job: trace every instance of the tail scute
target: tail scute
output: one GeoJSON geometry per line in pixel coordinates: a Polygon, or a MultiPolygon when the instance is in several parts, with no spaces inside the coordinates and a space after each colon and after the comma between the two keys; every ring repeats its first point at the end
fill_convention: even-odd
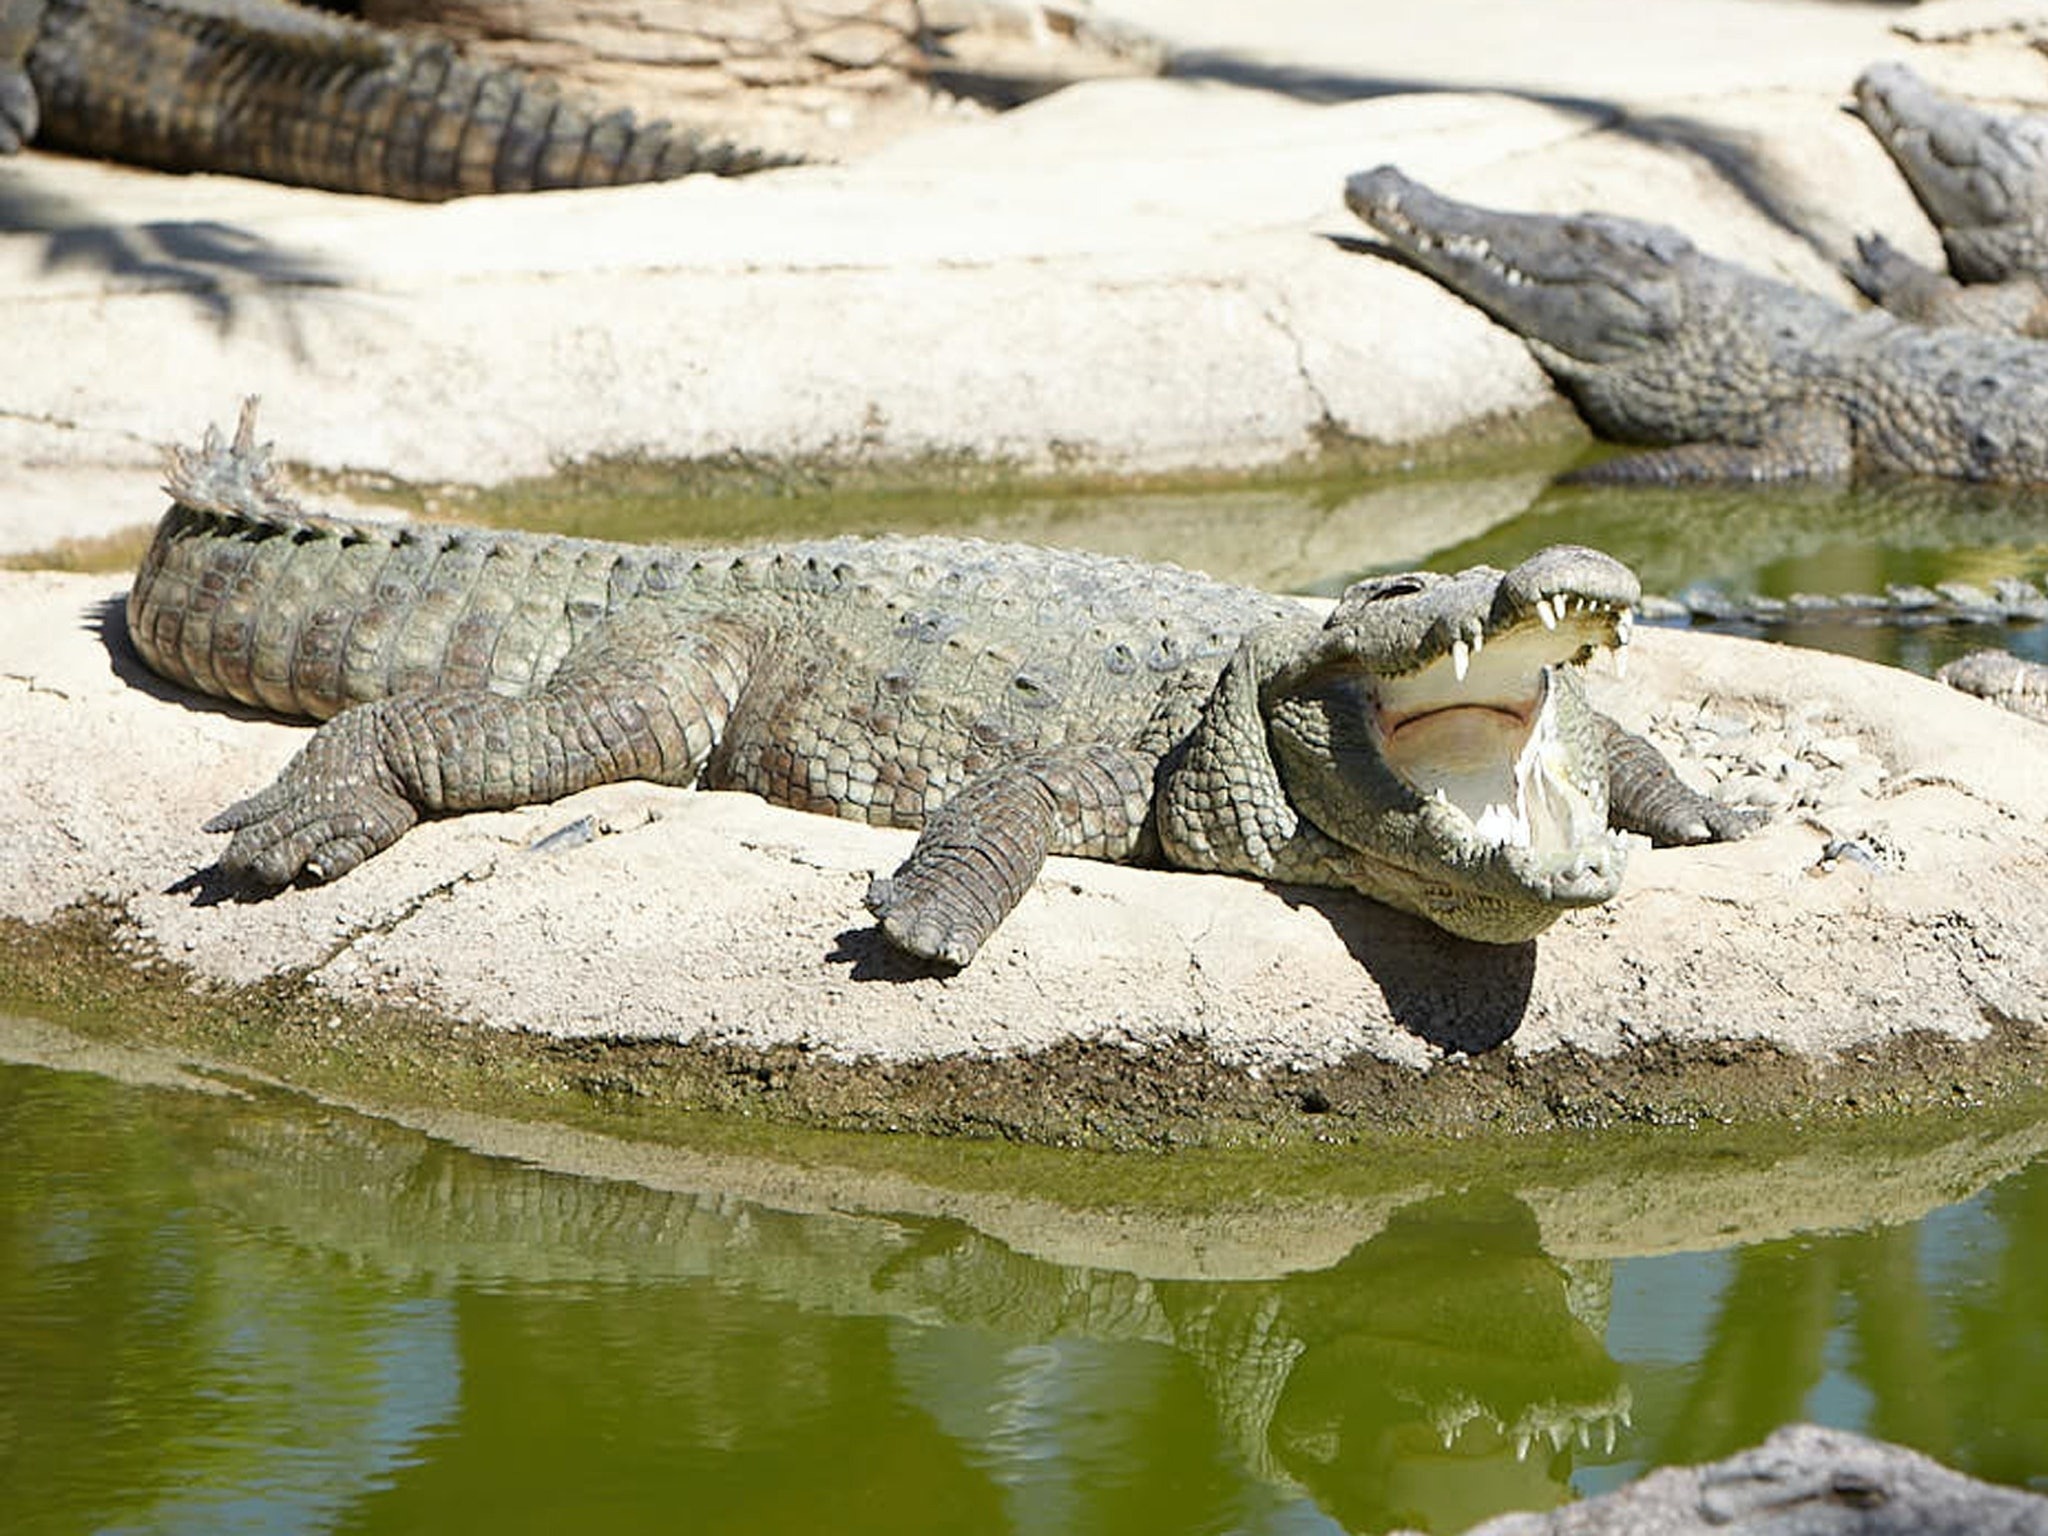
{"type": "Polygon", "coordinates": [[[227,442],[217,427],[209,426],[198,448],[169,447],[164,488],[174,501],[189,508],[257,521],[276,519],[299,520],[308,514],[280,489],[272,463],[272,444],[256,442],[257,396],[248,396],[242,405],[234,438],[227,442]]]}

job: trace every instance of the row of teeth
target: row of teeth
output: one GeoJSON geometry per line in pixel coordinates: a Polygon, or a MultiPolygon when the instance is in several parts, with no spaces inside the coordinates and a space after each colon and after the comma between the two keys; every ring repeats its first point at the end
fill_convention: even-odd
{"type": "Polygon", "coordinates": [[[1388,206],[1384,210],[1422,253],[1442,252],[1454,259],[1475,262],[1486,267],[1491,273],[1510,288],[1531,281],[1519,268],[1496,257],[1488,240],[1482,236],[1466,234],[1439,237],[1426,232],[1401,215],[1396,207],[1388,206]]]}
{"type": "MultiPolygon", "coordinates": [[[[1491,801],[1473,821],[1474,834],[1480,839],[1497,847],[1531,847],[1533,834],[1526,812],[1518,807],[1491,801]]],[[[1431,798],[1438,804],[1448,807],[1455,805],[1441,785],[1431,789],[1431,798]]]]}
{"type": "MultiPolygon", "coordinates": [[[[1539,617],[1546,629],[1555,631],[1561,620],[1576,612],[1611,613],[1607,606],[1593,599],[1575,599],[1562,595],[1555,597],[1538,597],[1535,606],[1539,617]]],[[[1455,678],[1462,683],[1468,673],[1472,657],[1484,648],[1483,630],[1474,629],[1469,639],[1462,637],[1452,640],[1450,654],[1455,678]]],[[[1632,610],[1623,608],[1615,617],[1614,657],[1617,676],[1626,678],[1627,648],[1632,636],[1634,620],[1632,610]]]]}
{"type": "Polygon", "coordinates": [[[1632,1427],[1632,1406],[1624,1392],[1615,1408],[1588,1414],[1550,1404],[1533,1406],[1520,1414],[1511,1429],[1495,1414],[1468,1398],[1433,1415],[1443,1448],[1449,1451],[1466,1425],[1476,1419],[1489,1422],[1495,1430],[1513,1437],[1518,1461],[1524,1461],[1540,1435],[1558,1452],[1574,1439],[1581,1449],[1592,1449],[1597,1431],[1604,1455],[1613,1455],[1620,1431],[1632,1427]]]}

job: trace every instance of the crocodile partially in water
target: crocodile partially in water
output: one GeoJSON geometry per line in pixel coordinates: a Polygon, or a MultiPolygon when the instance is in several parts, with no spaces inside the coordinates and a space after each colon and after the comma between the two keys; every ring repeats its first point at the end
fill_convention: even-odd
{"type": "Polygon", "coordinates": [[[2048,474],[2048,346],[1964,328],[1915,326],[1877,309],[1857,314],[1823,297],[1704,254],[1675,229],[1599,213],[1559,216],[1501,211],[1454,201],[1385,166],[1349,178],[1345,200],[1398,256],[1517,332],[1598,433],[1625,443],[1657,445],[1593,465],[1579,478],[1647,482],[1845,478],[1858,474],[1916,474],[1985,482],[2042,483],[2048,474]]]}
{"type": "Polygon", "coordinates": [[[1686,787],[1651,746],[1590,708],[1574,663],[1626,641],[1638,584],[1626,567],[1590,549],[1554,547],[1512,568],[1371,578],[1351,586],[1324,621],[1303,604],[1164,566],[1080,553],[950,539],[845,539],[756,550],[689,551],[416,524],[356,523],[305,513],[277,491],[247,408],[236,439],[173,455],[169,507],[127,599],[127,628],[143,661],[175,683],[293,716],[326,720],[274,783],[209,824],[234,835],[219,863],[227,878],[266,887],[342,876],[429,814],[547,801],[597,783],[631,778],[751,790],[784,805],[922,832],[907,861],[868,896],[890,942],[929,961],[965,965],[1056,852],[1356,890],[1477,940],[1517,942],[1618,890],[1627,846],[1611,826],[1683,843],[1740,834],[1745,816],[1686,787]]]}
{"type": "Polygon", "coordinates": [[[1907,319],[1933,324],[1958,324],[2026,336],[2048,336],[2048,115],[1994,113],[1943,93],[1902,64],[1886,63],[1867,69],[1855,83],[1855,110],[1896,164],[1941,238],[1949,262],[1946,274],[1917,263],[1877,234],[1859,238],[1859,258],[1848,274],[1872,300],[1907,319]]]}
{"type": "Polygon", "coordinates": [[[442,38],[397,34],[285,0],[0,0],[0,154],[30,144],[170,171],[237,174],[332,190],[434,202],[469,193],[520,191],[658,181],[698,172],[737,173],[786,162],[785,158],[571,99],[529,71],[469,61],[442,38]]]}

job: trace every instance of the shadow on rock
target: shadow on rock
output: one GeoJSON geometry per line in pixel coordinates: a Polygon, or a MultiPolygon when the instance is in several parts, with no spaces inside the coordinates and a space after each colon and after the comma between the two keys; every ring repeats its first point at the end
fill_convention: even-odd
{"type": "Polygon", "coordinates": [[[925,960],[898,949],[886,940],[878,924],[844,930],[835,936],[834,948],[824,957],[829,964],[849,966],[850,980],[903,982],[956,975],[960,968],[943,962],[925,960]]]}
{"type": "Polygon", "coordinates": [[[226,904],[251,905],[277,894],[276,888],[253,885],[226,874],[216,862],[196,870],[166,887],[162,894],[173,896],[190,896],[193,908],[209,908],[226,904]]]}
{"type": "Polygon", "coordinates": [[[1484,1053],[1511,1039],[1526,1015],[1537,965],[1537,941],[1499,945],[1458,938],[1424,921],[1359,896],[1292,886],[1280,890],[1288,904],[1321,912],[1381,990],[1394,1023],[1445,1052],[1484,1053]]]}
{"type": "Polygon", "coordinates": [[[310,255],[284,248],[241,226],[208,219],[154,221],[139,225],[110,221],[88,205],[10,180],[0,180],[0,234],[41,235],[44,239],[43,265],[47,271],[82,268],[185,292],[224,332],[233,326],[253,296],[275,301],[303,290],[341,287],[341,271],[310,255]]]}

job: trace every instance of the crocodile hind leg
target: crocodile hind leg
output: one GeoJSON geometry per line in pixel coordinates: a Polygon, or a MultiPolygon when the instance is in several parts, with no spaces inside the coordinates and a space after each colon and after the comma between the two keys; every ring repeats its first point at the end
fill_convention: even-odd
{"type": "Polygon", "coordinates": [[[571,653],[549,683],[531,695],[518,697],[471,689],[407,693],[358,705],[323,724],[272,784],[208,821],[207,830],[235,834],[218,864],[229,877],[277,887],[302,876],[316,881],[336,879],[394,842],[425,814],[509,807],[555,799],[596,784],[636,778],[671,784],[689,784],[715,745],[744,682],[752,647],[737,626],[662,623],[659,611],[604,628],[596,642],[571,653]]]}
{"type": "Polygon", "coordinates": [[[1091,745],[1047,750],[1007,762],[974,779],[928,819],[910,856],[892,876],[873,880],[866,900],[889,942],[915,956],[964,967],[1034,881],[1050,853],[1127,860],[1139,850],[1147,831],[1157,759],[1141,749],[1091,745]]]}

